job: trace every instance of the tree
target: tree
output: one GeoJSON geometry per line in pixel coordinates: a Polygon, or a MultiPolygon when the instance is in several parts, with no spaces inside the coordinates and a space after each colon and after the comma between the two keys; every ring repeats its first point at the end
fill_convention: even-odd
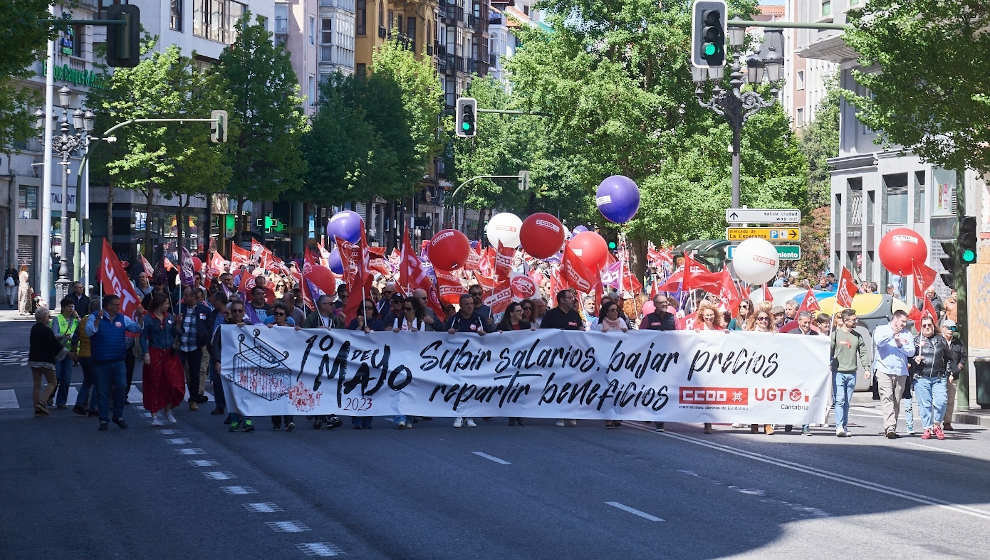
{"type": "Polygon", "coordinates": [[[0,75],[0,146],[5,147],[16,141],[23,141],[36,133],[33,127],[34,119],[31,110],[38,102],[37,95],[18,84],[18,80],[29,77],[32,73],[31,64],[45,56],[46,40],[54,39],[56,28],[44,22],[50,17],[48,10],[52,0],[4,0],[0,5],[0,19],[4,24],[4,31],[0,35],[0,75]]]}
{"type": "MultiPolygon", "coordinates": [[[[674,242],[701,236],[722,237],[723,212],[730,202],[730,131],[724,120],[698,105],[691,76],[689,53],[691,16],[689,1],[657,4],[654,0],[628,0],[618,3],[595,0],[549,0],[545,5],[553,32],[524,28],[517,31],[521,45],[507,64],[514,106],[548,115],[539,121],[539,137],[532,145],[532,181],[543,187],[541,203],[557,206],[562,218],[573,224],[593,221],[609,228],[594,206],[596,186],[608,175],[623,174],[638,182],[642,199],[638,217],[621,227],[632,243],[633,270],[642,273],[647,240],[674,242]]],[[[747,204],[785,204],[805,209],[807,197],[807,165],[780,104],[757,114],[746,123],[742,145],[742,200],[747,204]]],[[[731,2],[732,15],[746,17],[754,11],[755,1],[731,2]]]]}
{"type": "MultiPolygon", "coordinates": [[[[209,128],[203,123],[165,124],[136,123],[114,131],[118,141],[113,144],[97,144],[93,149],[93,174],[105,176],[113,186],[139,191],[145,198],[146,212],[149,217],[156,192],[167,198],[178,197],[177,212],[178,240],[181,246],[183,235],[183,215],[193,196],[205,196],[223,190],[230,176],[221,149],[209,141],[209,128]]],[[[119,68],[107,79],[104,89],[91,89],[86,103],[97,115],[96,130],[101,131],[129,119],[152,118],[207,118],[212,109],[228,109],[222,77],[202,70],[173,45],[161,52],[154,52],[155,41],[146,40],[141,47],[145,57],[135,68],[119,68]]],[[[151,257],[151,230],[146,227],[142,249],[145,255],[151,257]]],[[[108,217],[108,236],[111,227],[108,217]]]]}
{"type": "Polygon", "coordinates": [[[300,148],[301,138],[308,126],[306,117],[301,108],[303,101],[299,94],[297,77],[292,68],[289,54],[281,45],[275,45],[264,21],[258,18],[252,24],[249,10],[235,24],[237,39],[224,50],[214,71],[227,83],[232,107],[230,115],[232,134],[228,135],[227,156],[231,171],[228,193],[238,201],[238,211],[243,213],[238,225],[238,232],[245,230],[243,205],[246,200],[276,200],[281,192],[301,189],[305,168],[300,148]]]}
{"type": "Polygon", "coordinates": [[[926,160],[950,169],[972,168],[985,173],[990,172],[990,97],[990,74],[987,70],[986,53],[990,51],[990,11],[985,2],[972,0],[917,0],[910,2],[894,0],[873,0],[847,13],[847,21],[851,28],[844,35],[846,43],[858,52],[861,69],[853,72],[856,81],[870,92],[865,95],[845,92],[859,110],[858,118],[877,132],[882,142],[898,144],[912,150],[926,160]]]}
{"type": "Polygon", "coordinates": [[[841,93],[833,81],[826,85],[826,94],[816,109],[815,118],[809,125],[801,140],[801,149],[807,158],[809,166],[809,206],[815,208],[829,204],[831,175],[827,160],[839,156],[839,101],[841,93]]]}

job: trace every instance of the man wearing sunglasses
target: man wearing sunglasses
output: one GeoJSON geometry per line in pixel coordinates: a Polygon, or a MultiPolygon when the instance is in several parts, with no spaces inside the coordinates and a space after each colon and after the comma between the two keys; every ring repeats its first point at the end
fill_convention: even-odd
{"type": "MultiPolygon", "coordinates": [[[[224,397],[229,409],[229,432],[251,432],[255,430],[252,419],[245,417],[236,410],[236,403],[229,393],[225,393],[224,397]]],[[[232,300],[227,307],[227,316],[224,324],[243,326],[252,324],[245,311],[245,304],[239,300],[232,300]]],[[[213,338],[211,354],[216,357],[215,364],[216,371],[221,372],[222,339],[218,329],[213,338]]],[[[229,390],[229,383],[223,383],[224,392],[229,390]]]]}
{"type": "Polygon", "coordinates": [[[960,373],[966,367],[966,351],[957,335],[957,327],[955,321],[946,318],[941,324],[940,333],[948,345],[950,358],[947,370],[947,381],[946,385],[947,397],[946,409],[943,419],[943,430],[949,431],[953,430],[951,423],[954,407],[956,392],[956,382],[960,373]]]}

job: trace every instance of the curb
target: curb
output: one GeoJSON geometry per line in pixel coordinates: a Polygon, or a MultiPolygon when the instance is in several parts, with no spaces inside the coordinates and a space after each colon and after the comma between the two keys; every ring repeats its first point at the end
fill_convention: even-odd
{"type": "Polygon", "coordinates": [[[990,414],[983,413],[981,414],[976,414],[968,412],[955,412],[953,415],[953,423],[976,425],[990,427],[990,414]]]}

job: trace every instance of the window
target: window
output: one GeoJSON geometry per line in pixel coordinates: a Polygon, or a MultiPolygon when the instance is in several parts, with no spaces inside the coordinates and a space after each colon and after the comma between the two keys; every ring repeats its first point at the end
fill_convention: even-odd
{"type": "Polygon", "coordinates": [[[832,13],[832,8],[831,4],[832,4],[831,0],[822,0],[821,5],[821,17],[826,18],[831,17],[832,13]]]}
{"type": "Polygon", "coordinates": [[[308,101],[311,106],[316,104],[317,95],[316,88],[316,81],[314,76],[309,76],[308,81],[309,93],[309,97],[308,101]]]}
{"type": "Polygon", "coordinates": [[[805,81],[805,73],[802,69],[796,72],[796,83],[797,81],[796,90],[804,90],[806,86],[805,81]]]}
{"type": "Polygon", "coordinates": [[[924,222],[925,202],[925,195],[926,191],[925,184],[925,171],[915,171],[915,187],[914,210],[914,222],[924,222]]]}
{"type": "Polygon", "coordinates": [[[63,31],[62,36],[59,42],[59,46],[61,54],[66,56],[83,57],[83,49],[84,25],[76,24],[63,31]]]}
{"type": "Polygon", "coordinates": [[[378,6],[378,28],[384,27],[384,11],[383,2],[379,1],[378,6]]]}
{"type": "Polygon", "coordinates": [[[356,0],[356,35],[361,36],[366,35],[367,10],[366,5],[367,0],[356,0]]]}
{"type": "Polygon", "coordinates": [[[315,17],[310,16],[308,20],[308,34],[309,42],[311,45],[315,44],[315,17]]]}
{"type": "MultiPolygon", "coordinates": [[[[392,31],[395,24],[394,21],[394,15],[392,10],[388,10],[388,22],[387,31],[390,38],[392,31]]],[[[401,27],[401,22],[398,26],[401,27]]],[[[401,15],[400,18],[401,21],[401,15]]]]}
{"type": "Polygon", "coordinates": [[[284,46],[286,44],[288,35],[288,5],[284,3],[275,3],[275,26],[274,35],[276,44],[284,46]]]}
{"type": "Polygon", "coordinates": [[[332,18],[322,18],[321,25],[321,44],[333,44],[332,22],[332,18]]]}
{"type": "Polygon", "coordinates": [[[38,219],[38,186],[30,186],[20,185],[18,195],[18,218],[23,219],[38,219]]]}
{"type": "Polygon", "coordinates": [[[358,63],[356,66],[356,70],[355,72],[358,77],[362,78],[366,77],[367,70],[366,69],[366,64],[364,63],[358,63]]]}
{"type": "Polygon", "coordinates": [[[415,53],[417,52],[416,45],[416,17],[409,17],[407,20],[407,24],[406,35],[409,41],[409,46],[411,50],[415,53]]]}
{"type": "Polygon", "coordinates": [[[804,108],[796,108],[795,123],[798,128],[804,127],[805,121],[804,108]]]}
{"type": "Polygon", "coordinates": [[[193,0],[193,34],[199,37],[229,44],[235,41],[237,37],[235,26],[238,21],[245,13],[245,4],[231,0],[193,0]]]}
{"type": "Polygon", "coordinates": [[[180,32],[183,30],[183,0],[171,0],[170,5],[170,20],[169,29],[180,32]]]}
{"type": "Polygon", "coordinates": [[[907,173],[901,173],[899,174],[884,175],[883,180],[886,192],[884,203],[884,224],[907,224],[908,199],[907,178],[907,173]]]}

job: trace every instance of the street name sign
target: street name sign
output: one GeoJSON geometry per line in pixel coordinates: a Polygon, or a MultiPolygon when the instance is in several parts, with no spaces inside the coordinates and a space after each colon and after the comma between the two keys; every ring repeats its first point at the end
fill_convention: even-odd
{"type": "Polygon", "coordinates": [[[801,222],[801,211],[797,209],[771,209],[749,208],[728,208],[725,212],[725,219],[727,223],[783,224],[796,224],[801,222]]]}
{"type": "Polygon", "coordinates": [[[801,237],[799,227],[786,227],[782,228],[766,227],[742,228],[744,227],[730,227],[726,229],[726,240],[731,241],[742,241],[746,239],[753,238],[764,239],[773,242],[800,241],[801,237]]]}
{"type": "MultiPolygon", "coordinates": [[[[775,247],[780,260],[785,261],[793,261],[800,260],[801,256],[801,250],[800,246],[794,245],[776,245],[775,247]]],[[[727,247],[727,258],[731,261],[734,257],[735,245],[731,245],[727,247]]]]}

